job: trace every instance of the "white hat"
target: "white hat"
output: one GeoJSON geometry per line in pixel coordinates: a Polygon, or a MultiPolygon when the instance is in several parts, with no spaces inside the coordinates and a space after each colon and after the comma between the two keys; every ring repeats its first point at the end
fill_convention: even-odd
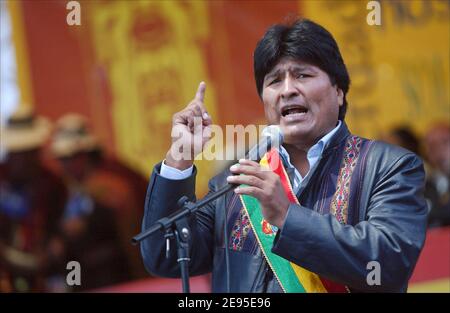
{"type": "Polygon", "coordinates": [[[73,113],[69,113],[59,119],[56,124],[51,146],[52,153],[57,157],[69,157],[79,152],[88,152],[99,148],[99,143],[95,136],[89,133],[87,129],[87,121],[83,116],[73,113]]]}
{"type": "Polygon", "coordinates": [[[46,142],[51,130],[51,124],[49,120],[43,117],[35,116],[32,109],[28,106],[24,105],[20,105],[17,111],[8,118],[6,125],[2,125],[0,135],[0,143],[1,149],[8,153],[11,152],[18,152],[30,150],[40,147],[46,142]]]}

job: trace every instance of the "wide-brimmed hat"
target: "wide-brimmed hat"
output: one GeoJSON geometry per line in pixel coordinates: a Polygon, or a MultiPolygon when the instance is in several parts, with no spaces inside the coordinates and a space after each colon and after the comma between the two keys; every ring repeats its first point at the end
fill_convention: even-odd
{"type": "Polygon", "coordinates": [[[31,107],[25,105],[21,105],[16,112],[13,113],[7,120],[5,124],[1,126],[0,144],[1,150],[5,150],[6,153],[28,151],[43,146],[49,135],[51,130],[51,124],[49,120],[40,116],[35,116],[31,107]]]}
{"type": "Polygon", "coordinates": [[[87,152],[99,149],[99,143],[96,137],[90,133],[87,127],[87,121],[85,117],[75,113],[69,113],[60,118],[56,123],[55,129],[51,145],[51,150],[54,155],[59,158],[72,156],[77,153],[82,152],[87,152]]]}

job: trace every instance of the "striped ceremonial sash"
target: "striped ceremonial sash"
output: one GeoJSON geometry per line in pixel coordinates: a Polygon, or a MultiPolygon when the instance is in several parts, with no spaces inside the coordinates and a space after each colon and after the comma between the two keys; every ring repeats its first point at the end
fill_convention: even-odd
{"type": "MultiPolygon", "coordinates": [[[[261,206],[259,202],[256,198],[246,195],[241,195],[240,198],[243,205],[244,209],[249,217],[250,223],[259,245],[268,264],[272,270],[280,285],[284,292],[310,293],[319,292],[349,292],[347,287],[324,279],[313,273],[271,252],[275,236],[277,231],[277,227],[271,225],[263,218],[261,206]]],[[[282,163],[277,150],[272,149],[260,160],[260,165],[271,170],[279,176],[285,192],[291,203],[300,204],[293,191],[287,174],[282,163]]]]}

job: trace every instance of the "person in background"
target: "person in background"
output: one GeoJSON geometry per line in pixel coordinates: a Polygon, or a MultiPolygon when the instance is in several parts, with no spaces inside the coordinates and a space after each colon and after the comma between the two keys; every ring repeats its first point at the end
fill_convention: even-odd
{"type": "Polygon", "coordinates": [[[100,145],[96,137],[89,132],[85,118],[77,114],[72,113],[63,116],[57,121],[51,147],[53,155],[59,160],[65,176],[70,196],[65,208],[63,224],[64,233],[67,241],[68,255],[73,260],[79,261],[82,269],[83,285],[74,290],[97,288],[129,280],[134,277],[131,272],[135,266],[133,256],[130,252],[131,246],[129,242],[133,234],[135,222],[134,212],[135,208],[132,186],[122,177],[104,168],[100,145]]]}
{"type": "Polygon", "coordinates": [[[383,141],[392,144],[400,146],[410,151],[415,153],[416,155],[421,156],[420,145],[420,141],[412,129],[408,126],[404,125],[405,126],[400,126],[393,128],[385,137],[384,135],[383,141]]]}
{"type": "Polygon", "coordinates": [[[426,158],[430,166],[427,170],[427,176],[425,194],[431,207],[428,220],[429,227],[450,226],[450,127],[448,123],[436,123],[426,134],[424,142],[426,158]]]}
{"type": "Polygon", "coordinates": [[[4,164],[0,164],[0,292],[61,291],[63,287],[65,266],[62,262],[64,258],[64,248],[59,225],[59,220],[61,216],[66,196],[66,191],[62,180],[43,165],[41,158],[42,148],[50,132],[50,124],[45,118],[36,116],[28,106],[20,106],[18,110],[9,118],[1,131],[1,147],[6,156],[4,164]]]}
{"type": "Polygon", "coordinates": [[[425,136],[422,145],[420,140],[409,126],[402,126],[394,128],[386,135],[383,137],[383,141],[403,147],[413,152],[423,158],[426,176],[425,189],[424,195],[427,201],[428,209],[429,213],[428,218],[428,227],[437,227],[450,225],[450,187],[449,183],[450,171],[450,133],[448,124],[444,123],[438,123],[431,128],[425,136]]]}

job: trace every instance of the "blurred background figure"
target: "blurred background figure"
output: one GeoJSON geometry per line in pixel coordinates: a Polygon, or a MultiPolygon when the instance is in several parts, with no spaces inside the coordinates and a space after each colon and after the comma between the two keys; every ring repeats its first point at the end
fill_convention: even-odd
{"type": "Polygon", "coordinates": [[[81,263],[83,284],[76,289],[93,289],[129,280],[138,275],[133,275],[132,268],[141,269],[142,265],[136,265],[135,249],[131,250],[130,239],[136,232],[136,212],[138,200],[132,185],[124,178],[110,169],[102,155],[101,147],[97,139],[88,130],[86,120],[83,116],[72,113],[63,116],[57,121],[51,147],[52,153],[60,162],[69,193],[68,201],[65,206],[63,222],[63,231],[66,239],[67,253],[68,260],[75,260],[81,263]]]}
{"type": "Polygon", "coordinates": [[[420,140],[409,126],[403,125],[394,128],[386,135],[384,136],[383,141],[396,145],[400,146],[418,155],[418,156],[422,156],[420,149],[420,140]]]}
{"type": "Polygon", "coordinates": [[[50,123],[44,118],[35,116],[27,106],[20,106],[18,110],[9,118],[1,131],[1,148],[6,157],[4,164],[0,164],[0,292],[54,291],[63,290],[61,286],[63,281],[62,272],[66,269],[62,263],[64,250],[58,222],[62,213],[66,193],[63,183],[58,177],[43,166],[41,159],[41,149],[50,133],[50,123]]]}
{"type": "Polygon", "coordinates": [[[450,128],[449,124],[445,122],[437,123],[428,130],[422,140],[415,134],[411,127],[405,125],[394,128],[381,138],[382,140],[392,144],[398,145],[415,153],[423,158],[426,174],[425,196],[427,200],[429,208],[429,216],[428,221],[429,227],[433,227],[446,226],[450,225],[450,128]]]}
{"type": "Polygon", "coordinates": [[[430,202],[431,208],[429,215],[429,226],[433,227],[450,225],[450,128],[449,124],[445,122],[441,122],[436,124],[428,130],[425,136],[424,145],[426,156],[429,166],[427,169],[426,196],[430,202]]]}

